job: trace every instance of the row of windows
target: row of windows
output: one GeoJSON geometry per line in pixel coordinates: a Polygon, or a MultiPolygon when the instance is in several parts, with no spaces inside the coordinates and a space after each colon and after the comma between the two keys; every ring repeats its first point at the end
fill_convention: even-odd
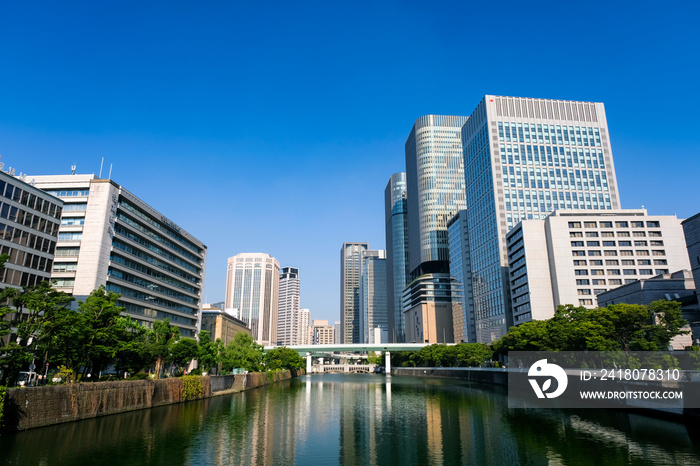
{"type": "MultiPolygon", "coordinates": [[[[629,231],[604,231],[600,232],[594,231],[585,232],[585,236],[589,238],[605,237],[610,238],[615,237],[616,233],[618,237],[646,237],[648,232],[642,231],[633,231],[631,235],[629,231]]],[[[569,236],[575,238],[581,238],[584,236],[583,232],[579,231],[571,231],[569,236]]],[[[662,237],[661,231],[649,231],[648,234],[649,237],[662,237]]]]}
{"type": "Polygon", "coordinates": [[[2,277],[2,283],[3,283],[19,287],[26,287],[33,286],[47,280],[47,278],[30,272],[11,269],[12,268],[6,268],[0,272],[0,277],[2,277]]]}
{"type": "MultiPolygon", "coordinates": [[[[598,222],[594,221],[587,221],[583,222],[577,221],[568,222],[569,228],[581,228],[583,223],[583,228],[598,228],[598,224],[602,228],[613,228],[613,222],[611,221],[602,221],[598,222]]],[[[645,222],[643,221],[615,221],[614,226],[617,228],[629,228],[631,224],[633,228],[644,228],[645,222]]],[[[656,221],[646,221],[646,225],[649,228],[660,228],[660,222],[656,221]]]]}
{"type": "Polygon", "coordinates": [[[502,164],[517,165],[535,165],[555,167],[567,167],[605,169],[605,162],[602,150],[576,149],[565,148],[563,147],[541,146],[500,144],[499,151],[502,164]]]}
{"type": "Polygon", "coordinates": [[[7,183],[3,180],[0,180],[0,194],[6,198],[34,210],[45,214],[57,219],[61,218],[61,207],[57,204],[37,196],[17,186],[7,183]]]}
{"type": "MultiPolygon", "coordinates": [[[[605,250],[602,255],[607,256],[618,256],[618,251],[620,256],[631,256],[635,255],[640,256],[649,256],[650,254],[648,250],[635,250],[637,251],[629,250],[605,250]]],[[[572,255],[576,257],[591,256],[601,256],[601,250],[573,250],[572,255]]],[[[650,255],[657,256],[666,256],[665,250],[652,250],[650,255]]]]}
{"type": "MultiPolygon", "coordinates": [[[[619,261],[616,259],[605,259],[605,265],[621,265],[625,266],[631,265],[635,265],[635,259],[624,259],[619,261]]],[[[598,265],[603,265],[603,260],[574,260],[573,262],[574,266],[598,265]]],[[[652,261],[648,259],[639,259],[636,261],[636,265],[652,265],[652,261]]],[[[667,265],[667,259],[655,259],[653,262],[654,265],[667,265]]]]}
{"type": "Polygon", "coordinates": [[[107,283],[106,291],[112,291],[116,293],[120,293],[123,297],[137,300],[149,303],[161,307],[175,311],[193,315],[196,313],[196,309],[174,303],[168,300],[149,294],[111,283],[107,283]]]}
{"type": "Polygon", "coordinates": [[[148,238],[157,242],[182,255],[195,263],[199,263],[201,258],[193,254],[166,238],[136,222],[120,212],[117,214],[117,218],[131,227],[137,230],[148,238]]]}
{"type": "Polygon", "coordinates": [[[162,294],[178,300],[192,304],[196,304],[196,299],[192,297],[160,285],[127,272],[115,269],[110,267],[108,271],[108,275],[146,289],[150,291],[162,294]]]}
{"type": "Polygon", "coordinates": [[[0,239],[38,251],[53,254],[56,242],[52,239],[42,237],[21,229],[0,223],[0,239]]]}
{"type": "Polygon", "coordinates": [[[89,195],[89,189],[85,189],[83,190],[46,190],[45,192],[59,198],[64,197],[84,197],[89,195]]]}
{"type": "Polygon", "coordinates": [[[596,127],[591,127],[569,126],[526,123],[502,122],[498,121],[498,132],[500,141],[535,142],[570,145],[601,146],[600,130],[596,127]]]}
{"type": "Polygon", "coordinates": [[[124,258],[118,255],[112,254],[111,259],[112,262],[119,264],[141,273],[172,286],[174,286],[193,294],[197,294],[198,290],[197,288],[174,279],[156,270],[146,267],[135,261],[124,258]]]}
{"type": "MultiPolygon", "coordinates": [[[[644,240],[637,240],[633,241],[617,241],[617,245],[615,241],[602,241],[602,246],[605,247],[613,247],[618,246],[625,247],[629,247],[633,245],[637,247],[644,246],[662,246],[664,245],[663,241],[657,240],[648,241],[644,240]]],[[[586,241],[585,243],[586,247],[601,247],[601,241],[586,241]]],[[[571,241],[571,247],[584,247],[584,241],[571,241]]]]}
{"type": "Polygon", "coordinates": [[[180,269],[158,259],[142,251],[115,239],[113,242],[113,246],[148,263],[180,277],[192,283],[199,283],[199,279],[196,277],[180,269]]]}
{"type": "Polygon", "coordinates": [[[148,241],[130,232],[120,225],[118,223],[115,227],[115,232],[120,235],[138,244],[163,257],[193,272],[197,273],[200,271],[188,262],[178,257],[148,241]]]}
{"type": "Polygon", "coordinates": [[[55,236],[58,230],[58,224],[51,220],[48,220],[36,214],[33,214],[22,209],[3,202],[0,211],[0,217],[35,230],[39,232],[55,236]]]}
{"type": "Polygon", "coordinates": [[[51,258],[45,257],[40,255],[27,252],[8,246],[3,246],[0,253],[9,255],[8,264],[12,264],[32,269],[36,271],[45,272],[50,272],[53,261],[51,258]]]}
{"type": "MultiPolygon", "coordinates": [[[[575,275],[579,276],[594,275],[592,276],[603,275],[637,275],[638,270],[634,269],[605,269],[590,269],[592,270],[584,269],[575,269],[575,275]]],[[[639,269],[639,275],[658,275],[668,273],[668,269],[656,269],[654,273],[652,273],[652,269],[639,269]]]]}

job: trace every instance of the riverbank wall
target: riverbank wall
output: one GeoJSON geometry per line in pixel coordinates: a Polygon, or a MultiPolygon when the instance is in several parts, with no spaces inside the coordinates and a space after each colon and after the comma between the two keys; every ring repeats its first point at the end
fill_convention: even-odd
{"type": "MultiPolygon", "coordinates": [[[[402,376],[427,377],[440,377],[458,379],[508,388],[508,369],[500,368],[461,368],[395,367],[391,369],[393,375],[402,376]]],[[[646,407],[642,408],[630,403],[618,409],[631,410],[646,415],[674,420],[691,421],[695,422],[700,420],[700,408],[677,408],[671,409],[661,406],[657,408],[646,407]]],[[[698,382],[694,377],[691,381],[681,382],[677,388],[692,390],[698,382]]],[[[604,389],[600,386],[599,390],[604,389]]]]}
{"type": "Polygon", "coordinates": [[[304,370],[293,371],[286,370],[223,376],[194,376],[153,380],[121,381],[67,384],[61,385],[7,389],[0,432],[12,432],[102,416],[172,404],[255,388],[299,376],[305,374],[304,370]]]}

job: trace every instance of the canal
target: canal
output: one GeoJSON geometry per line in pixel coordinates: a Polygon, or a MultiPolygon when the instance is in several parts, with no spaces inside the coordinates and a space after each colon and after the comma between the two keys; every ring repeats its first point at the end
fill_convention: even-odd
{"type": "Polygon", "coordinates": [[[0,437],[0,465],[228,465],[251,464],[290,465],[407,465],[446,464],[509,465],[700,464],[700,431],[678,423],[623,412],[596,410],[508,410],[505,390],[453,380],[353,374],[322,374],[307,376],[236,394],[32,430],[0,437]]]}

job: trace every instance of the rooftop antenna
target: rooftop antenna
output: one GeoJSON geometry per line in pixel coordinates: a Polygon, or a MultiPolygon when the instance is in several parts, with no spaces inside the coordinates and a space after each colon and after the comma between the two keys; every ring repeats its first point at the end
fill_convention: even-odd
{"type": "Polygon", "coordinates": [[[71,164],[72,175],[75,175],[76,167],[76,166],[74,163],[72,166],[71,164]]]}
{"type": "Polygon", "coordinates": [[[101,161],[100,170],[98,178],[101,179],[103,165],[104,159],[104,157],[102,157],[101,161]]]}
{"type": "Polygon", "coordinates": [[[111,163],[110,166],[110,167],[108,179],[111,179],[112,165],[111,163]]]}

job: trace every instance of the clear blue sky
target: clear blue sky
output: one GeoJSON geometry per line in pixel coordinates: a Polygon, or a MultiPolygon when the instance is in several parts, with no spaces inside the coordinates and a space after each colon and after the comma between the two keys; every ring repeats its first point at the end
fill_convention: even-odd
{"type": "Polygon", "coordinates": [[[105,178],[111,163],[113,178],[208,245],[205,297],[210,303],[224,299],[226,258],[241,252],[268,252],[286,266],[299,266],[302,282],[301,306],[311,308],[312,319],[339,320],[339,252],[343,241],[367,241],[372,248],[384,248],[383,190],[391,173],[405,170],[404,143],[416,118],[427,113],[469,115],[485,94],[605,102],[623,208],[646,207],[651,214],[676,214],[683,219],[700,212],[699,49],[699,2],[392,2],[208,2],[38,2],[5,2],[0,7],[0,153],[5,164],[30,175],[68,173],[74,163],[79,173],[97,173],[103,156],[105,178]]]}

